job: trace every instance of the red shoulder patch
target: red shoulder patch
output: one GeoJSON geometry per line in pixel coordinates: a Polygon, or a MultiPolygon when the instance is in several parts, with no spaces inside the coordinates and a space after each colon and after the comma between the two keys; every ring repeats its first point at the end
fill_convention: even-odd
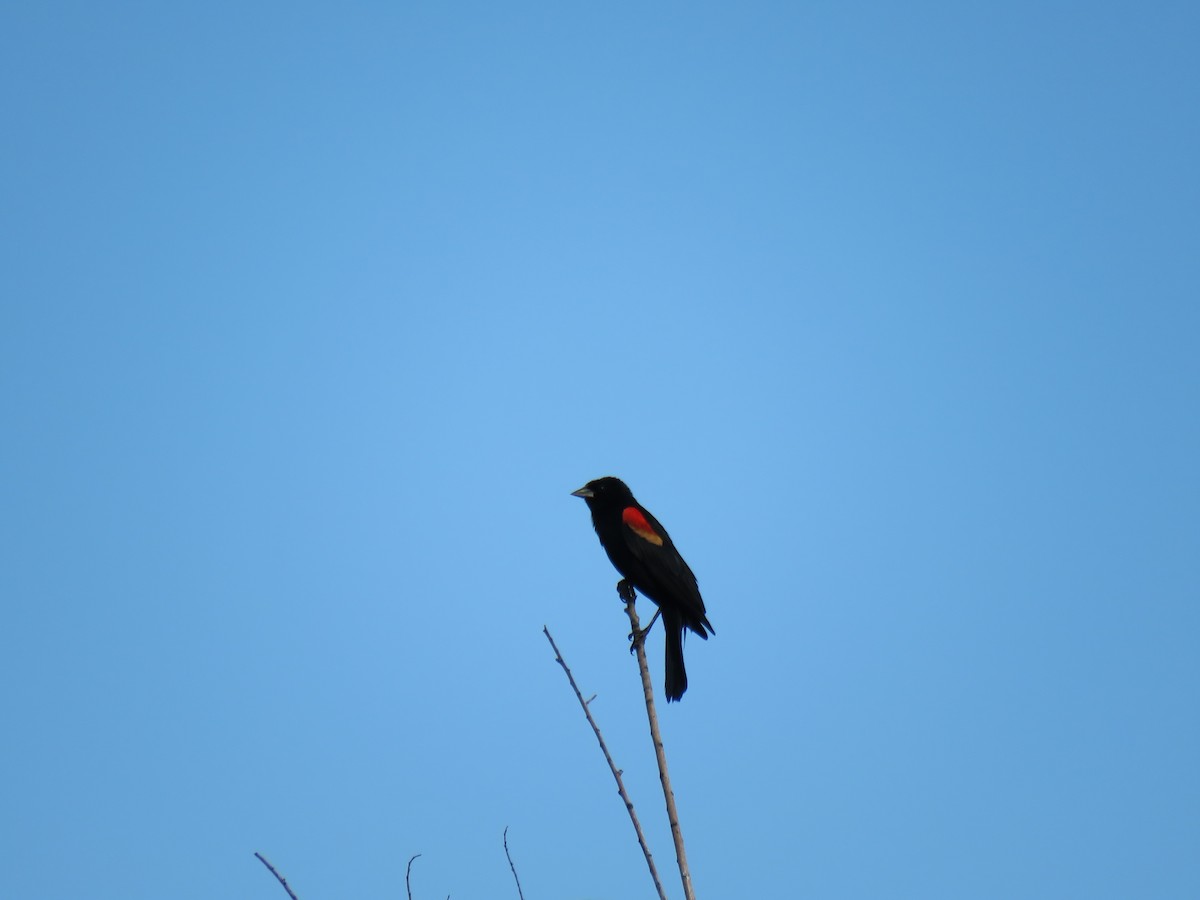
{"type": "Polygon", "coordinates": [[[643,513],[637,507],[629,506],[622,511],[622,521],[638,536],[657,546],[662,546],[663,540],[661,536],[656,533],[643,513]]]}

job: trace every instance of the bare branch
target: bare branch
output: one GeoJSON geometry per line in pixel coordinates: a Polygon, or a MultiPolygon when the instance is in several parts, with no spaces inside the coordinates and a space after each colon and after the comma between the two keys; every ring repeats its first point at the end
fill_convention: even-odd
{"type": "Polygon", "coordinates": [[[660,900],[667,900],[633,804],[624,786],[621,770],[617,768],[607,747],[599,728],[590,711],[590,702],[585,700],[547,627],[544,626],[543,630],[556,655],[556,660],[563,669],[587,719],[597,738],[600,747],[618,786],[619,794],[625,804],[660,900]]]}
{"type": "Polygon", "coordinates": [[[507,835],[508,827],[506,826],[503,833],[503,844],[506,856],[508,860],[517,887],[520,900],[524,900],[519,878],[509,851],[507,841],[507,835]]]}
{"type": "Polygon", "coordinates": [[[256,856],[279,882],[292,900],[298,900],[297,896],[289,885],[285,878],[261,853],[256,851],[254,855],[256,856]]]}
{"type": "Polygon", "coordinates": [[[412,895],[410,879],[412,865],[415,860],[422,855],[418,853],[411,857],[408,862],[406,870],[406,888],[408,900],[412,900],[412,895]]]}
{"type": "Polygon", "coordinates": [[[695,900],[685,848],[667,765],[665,750],[660,731],[654,703],[654,694],[645,649],[645,638],[650,626],[643,632],[639,627],[639,620],[635,607],[636,595],[631,585],[623,580],[617,586],[618,593],[626,603],[626,612],[630,620],[637,659],[642,680],[650,730],[654,746],[672,835],[675,847],[684,893],[686,900],[695,900]]]}

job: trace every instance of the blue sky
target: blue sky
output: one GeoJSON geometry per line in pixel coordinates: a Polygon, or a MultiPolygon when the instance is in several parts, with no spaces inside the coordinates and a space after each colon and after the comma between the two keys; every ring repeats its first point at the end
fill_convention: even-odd
{"type": "MultiPolygon", "coordinates": [[[[505,825],[527,897],[652,897],[624,810],[541,630],[548,625],[588,695],[640,810],[663,875],[673,860],[613,573],[572,490],[597,475],[618,474],[667,526],[699,577],[717,636],[686,645],[691,688],[682,703],[660,710],[697,892],[701,897],[1179,898],[1200,896],[1200,474],[1200,56],[1200,17],[1191,4],[956,4],[7,4],[0,12],[0,296],[0,588],[4,601],[0,895],[17,898],[283,897],[252,852],[265,852],[304,899],[399,896],[411,854],[416,897],[515,896],[500,840],[505,825]]],[[[661,637],[649,649],[661,695],[661,637]]]]}

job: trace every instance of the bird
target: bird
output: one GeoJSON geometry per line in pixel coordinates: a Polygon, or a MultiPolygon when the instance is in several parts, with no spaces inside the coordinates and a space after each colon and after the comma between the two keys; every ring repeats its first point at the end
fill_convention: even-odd
{"type": "Polygon", "coordinates": [[[682,646],[685,627],[705,639],[716,631],[708,620],[695,575],[678,551],[666,530],[652,514],[635,499],[629,487],[617,477],[607,476],[589,482],[571,494],[586,500],[597,535],[612,564],[628,584],[653,601],[661,611],[665,634],[665,694],[668,702],[680,700],[688,686],[682,646]]]}

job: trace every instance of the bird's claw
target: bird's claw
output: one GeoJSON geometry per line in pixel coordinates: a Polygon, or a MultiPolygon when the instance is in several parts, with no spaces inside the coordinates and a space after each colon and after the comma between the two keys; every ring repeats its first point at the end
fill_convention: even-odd
{"type": "Polygon", "coordinates": [[[649,627],[642,629],[636,629],[630,632],[627,637],[631,644],[630,652],[632,655],[640,644],[644,644],[646,636],[649,632],[649,627]]]}

